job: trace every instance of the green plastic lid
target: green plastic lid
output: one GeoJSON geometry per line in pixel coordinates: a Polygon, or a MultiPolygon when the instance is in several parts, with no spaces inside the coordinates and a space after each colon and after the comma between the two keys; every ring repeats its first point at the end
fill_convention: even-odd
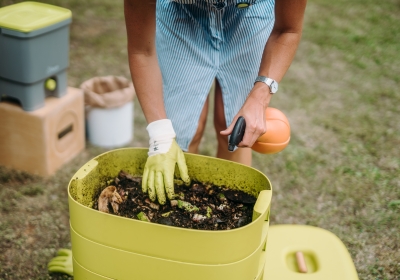
{"type": "Polygon", "coordinates": [[[50,26],[70,18],[72,14],[70,10],[61,7],[35,2],[24,2],[0,8],[0,28],[4,28],[26,33],[50,26]]]}

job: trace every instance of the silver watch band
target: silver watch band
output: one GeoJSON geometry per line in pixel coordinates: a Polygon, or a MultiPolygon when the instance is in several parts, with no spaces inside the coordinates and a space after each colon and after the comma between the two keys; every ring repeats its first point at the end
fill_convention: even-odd
{"type": "Polygon", "coordinates": [[[278,88],[278,83],[273,79],[263,76],[258,76],[255,81],[255,83],[258,82],[262,82],[269,86],[271,94],[273,94],[277,92],[278,88]]]}

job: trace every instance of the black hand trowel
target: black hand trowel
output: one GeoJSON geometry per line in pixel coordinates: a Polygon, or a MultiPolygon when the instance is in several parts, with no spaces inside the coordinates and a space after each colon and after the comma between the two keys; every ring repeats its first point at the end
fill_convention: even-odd
{"type": "Polygon", "coordinates": [[[239,117],[236,122],[232,132],[230,136],[228,146],[228,150],[232,152],[235,148],[242,140],[245,132],[246,124],[245,120],[243,117],[239,117]]]}

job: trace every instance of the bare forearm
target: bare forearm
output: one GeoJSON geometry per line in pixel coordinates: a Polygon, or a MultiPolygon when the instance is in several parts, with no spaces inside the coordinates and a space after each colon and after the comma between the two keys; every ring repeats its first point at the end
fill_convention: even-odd
{"type": "Polygon", "coordinates": [[[297,33],[293,33],[276,31],[277,32],[272,33],[265,47],[259,71],[259,75],[264,76],[270,77],[279,82],[281,81],[288,69],[294,57],[301,38],[301,32],[297,33]]]}
{"type": "Polygon", "coordinates": [[[148,123],[161,119],[166,118],[166,115],[163,101],[162,80],[160,69],[158,63],[155,44],[155,33],[156,23],[155,14],[156,2],[153,0],[125,0],[124,5],[125,18],[128,38],[128,48],[129,64],[133,83],[134,83],[136,94],[148,123]]]}
{"type": "MultiPolygon", "coordinates": [[[[275,5],[275,23],[271,34],[265,46],[259,70],[259,76],[266,76],[280,82],[284,76],[291,64],[301,39],[302,32],[303,18],[306,5],[306,0],[276,0],[275,5]]],[[[268,105],[272,96],[271,94],[263,94],[259,94],[264,105],[268,105]]],[[[260,89],[260,91],[269,92],[269,88],[264,83],[255,83],[255,89],[260,89]]]]}
{"type": "Polygon", "coordinates": [[[137,54],[131,54],[129,57],[129,61],[132,79],[135,86],[136,94],[148,123],[161,119],[165,119],[166,115],[163,101],[162,80],[160,69],[158,65],[157,58],[156,56],[148,56],[137,54]]]}
{"type": "Polygon", "coordinates": [[[270,77],[280,82],[287,71],[293,59],[300,41],[302,32],[303,19],[307,0],[276,0],[275,5],[275,23],[270,37],[265,47],[259,71],[259,75],[270,77]]]}

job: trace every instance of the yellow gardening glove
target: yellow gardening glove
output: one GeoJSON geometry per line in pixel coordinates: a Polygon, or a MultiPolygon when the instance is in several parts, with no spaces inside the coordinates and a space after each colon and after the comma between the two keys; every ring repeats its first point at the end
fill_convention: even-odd
{"type": "Polygon", "coordinates": [[[71,250],[62,248],[64,249],[59,249],[57,253],[57,256],[50,260],[48,264],[48,271],[51,273],[60,273],[67,274],[71,276],[73,276],[73,269],[72,252],[71,250]]]}
{"type": "Polygon", "coordinates": [[[175,165],[178,164],[180,175],[185,184],[190,185],[190,180],[183,152],[176,142],[175,139],[175,133],[173,129],[171,121],[168,119],[161,120],[150,123],[147,129],[150,136],[150,142],[149,155],[145,167],[142,182],[142,191],[147,192],[151,200],[155,202],[156,198],[160,204],[165,204],[166,200],[166,192],[169,199],[174,199],[174,177],[175,165]]]}

